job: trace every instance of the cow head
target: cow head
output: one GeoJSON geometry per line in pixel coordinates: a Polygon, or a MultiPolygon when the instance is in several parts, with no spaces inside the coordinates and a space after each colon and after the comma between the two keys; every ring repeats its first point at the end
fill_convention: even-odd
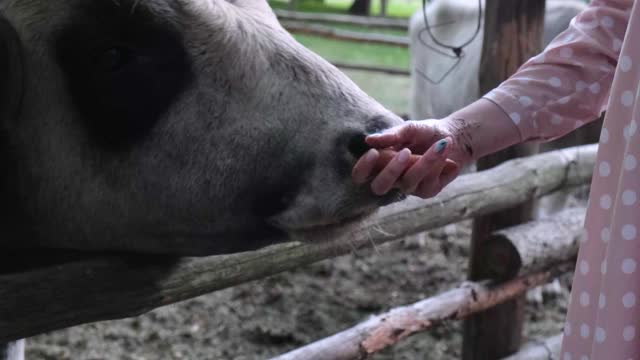
{"type": "Polygon", "coordinates": [[[296,234],[338,225],[373,211],[377,206],[398,199],[396,195],[376,199],[367,188],[353,186],[349,176],[352,165],[364,150],[363,135],[397,124],[400,120],[365,94],[337,69],[296,42],[280,25],[264,0],[59,0],[0,0],[0,76],[8,81],[0,82],[0,160],[5,169],[1,177],[3,233],[1,246],[103,250],[108,249],[166,253],[205,254],[247,250],[296,234]]]}

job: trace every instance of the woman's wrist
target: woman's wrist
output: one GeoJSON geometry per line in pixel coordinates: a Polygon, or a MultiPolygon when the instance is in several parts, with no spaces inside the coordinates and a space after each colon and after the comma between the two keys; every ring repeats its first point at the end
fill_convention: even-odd
{"type": "Polygon", "coordinates": [[[520,133],[517,127],[509,117],[497,104],[485,99],[481,99],[441,120],[441,125],[450,135],[454,140],[455,149],[450,157],[461,165],[465,166],[482,157],[521,142],[520,133]]]}

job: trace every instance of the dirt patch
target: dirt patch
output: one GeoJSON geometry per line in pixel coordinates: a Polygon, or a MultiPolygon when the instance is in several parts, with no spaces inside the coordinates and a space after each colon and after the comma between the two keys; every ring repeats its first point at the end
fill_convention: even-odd
{"type": "MultiPolygon", "coordinates": [[[[28,339],[27,359],[265,359],[347,328],[375,313],[397,306],[414,302],[448,289],[464,280],[468,255],[469,222],[421,234],[405,240],[368,249],[271,277],[159,309],[135,318],[84,325],[28,339]]],[[[557,334],[561,330],[567,303],[570,273],[555,283],[530,294],[527,304],[527,325],[525,335],[531,338],[540,338],[557,334]]],[[[440,360],[460,358],[461,338],[461,322],[451,322],[423,334],[415,336],[395,347],[375,356],[374,359],[411,359],[426,358],[440,360]]]]}

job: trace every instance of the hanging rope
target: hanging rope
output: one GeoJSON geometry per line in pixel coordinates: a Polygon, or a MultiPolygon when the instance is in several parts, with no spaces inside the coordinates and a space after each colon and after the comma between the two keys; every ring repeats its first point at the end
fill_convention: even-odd
{"type": "Polygon", "coordinates": [[[425,28],[420,31],[418,35],[418,39],[423,46],[432,51],[448,58],[456,60],[452,67],[447,70],[439,79],[435,80],[416,67],[415,71],[429,82],[436,85],[441,83],[460,63],[464,55],[464,48],[476,39],[480,32],[482,24],[482,0],[478,0],[478,4],[477,25],[474,34],[468,39],[460,45],[454,45],[446,44],[438,40],[431,31],[431,26],[428,19],[426,11],[426,0],[422,0],[422,12],[425,25],[425,28]],[[431,40],[436,46],[431,45],[424,40],[423,36],[426,32],[431,40]],[[451,50],[453,55],[446,51],[444,50],[451,50]]]}

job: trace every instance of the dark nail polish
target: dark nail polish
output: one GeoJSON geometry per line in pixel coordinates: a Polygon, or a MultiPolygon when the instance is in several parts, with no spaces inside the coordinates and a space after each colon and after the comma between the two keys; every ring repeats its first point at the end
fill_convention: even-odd
{"type": "Polygon", "coordinates": [[[448,144],[447,140],[444,139],[439,141],[438,142],[436,145],[436,152],[440,154],[443,153],[446,148],[448,144]]]}

